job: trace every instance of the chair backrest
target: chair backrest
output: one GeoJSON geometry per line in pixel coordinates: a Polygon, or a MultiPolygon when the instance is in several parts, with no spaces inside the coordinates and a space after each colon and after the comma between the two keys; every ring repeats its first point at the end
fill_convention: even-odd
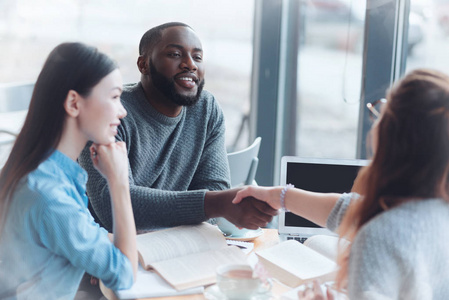
{"type": "Polygon", "coordinates": [[[16,136],[19,132],[23,124],[29,105],[34,87],[34,83],[28,82],[23,83],[0,84],[0,168],[4,165],[14,143],[16,136]]]}
{"type": "Polygon", "coordinates": [[[25,83],[3,84],[0,85],[0,113],[6,113],[15,111],[26,110],[28,109],[34,87],[34,83],[30,82],[25,83]]]}
{"type": "Polygon", "coordinates": [[[245,149],[227,154],[230,169],[231,177],[231,187],[235,187],[241,185],[248,185],[253,184],[258,165],[258,154],[261,142],[261,138],[257,137],[251,146],[245,149]]]}
{"type": "Polygon", "coordinates": [[[10,131],[0,129],[0,171],[1,169],[5,163],[8,157],[16,138],[16,134],[10,131]]]}

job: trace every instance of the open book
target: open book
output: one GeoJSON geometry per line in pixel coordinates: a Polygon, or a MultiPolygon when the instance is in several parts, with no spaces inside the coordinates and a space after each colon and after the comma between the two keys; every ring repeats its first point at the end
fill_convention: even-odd
{"type": "Polygon", "coordinates": [[[256,252],[260,260],[270,274],[281,282],[291,287],[295,287],[312,280],[317,279],[324,281],[334,280],[337,269],[336,259],[338,248],[346,247],[349,244],[343,240],[339,243],[339,238],[334,236],[317,235],[307,239],[303,244],[293,240],[286,241],[267,249],[256,252]]]}
{"type": "Polygon", "coordinates": [[[137,236],[137,246],[139,253],[139,263],[147,270],[153,269],[158,273],[171,285],[178,290],[215,283],[216,279],[215,269],[220,265],[231,263],[246,263],[246,256],[240,249],[234,246],[228,246],[226,241],[221,231],[216,227],[207,223],[193,226],[183,226],[142,234],[137,236]]]}
{"type": "MultiPolygon", "coordinates": [[[[204,288],[202,287],[196,287],[182,290],[178,291],[170,285],[156,273],[144,270],[140,265],[137,272],[136,281],[130,289],[114,291],[118,299],[136,299],[145,298],[164,297],[185,295],[198,294],[203,294],[204,288]]],[[[105,297],[109,299],[115,299],[114,297],[110,296],[104,292],[105,297]]]]}

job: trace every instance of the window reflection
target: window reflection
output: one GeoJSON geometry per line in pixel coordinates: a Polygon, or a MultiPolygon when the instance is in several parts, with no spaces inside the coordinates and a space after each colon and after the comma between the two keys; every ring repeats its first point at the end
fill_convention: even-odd
{"type": "Polygon", "coordinates": [[[311,0],[302,2],[300,16],[302,20],[302,32],[303,36],[298,56],[298,93],[297,97],[298,111],[298,134],[296,155],[312,157],[355,158],[356,149],[357,129],[362,67],[362,55],[364,28],[365,1],[343,0],[311,0]]]}
{"type": "Polygon", "coordinates": [[[409,45],[408,54],[406,62],[406,71],[421,67],[433,68],[444,72],[449,73],[449,61],[447,57],[447,50],[449,47],[449,0],[435,0],[431,1],[425,0],[411,0],[411,5],[409,23],[409,45]],[[414,40],[415,36],[421,34],[421,39],[413,45],[410,40],[414,40]]]}
{"type": "MultiPolygon", "coordinates": [[[[226,138],[228,146],[235,144],[235,149],[246,147],[248,143],[248,127],[244,126],[240,139],[235,143],[242,119],[249,109],[251,67],[252,59],[252,43],[254,8],[254,0],[238,1],[238,9],[234,9],[236,2],[216,0],[174,0],[169,2],[162,0],[143,1],[137,0],[126,1],[116,0],[2,0],[0,4],[0,84],[27,81],[35,81],[47,55],[57,44],[67,41],[81,41],[95,46],[115,59],[119,64],[125,83],[138,81],[140,76],[136,65],[139,41],[144,32],[150,28],[165,22],[178,21],[187,23],[197,31],[205,49],[206,75],[206,89],[213,93],[224,110],[226,120],[227,134],[226,138]]],[[[0,117],[0,129],[3,124],[0,117]]]]}

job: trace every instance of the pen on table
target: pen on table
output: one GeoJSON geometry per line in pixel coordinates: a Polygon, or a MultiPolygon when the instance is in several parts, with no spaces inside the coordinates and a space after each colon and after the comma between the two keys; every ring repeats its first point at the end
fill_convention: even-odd
{"type": "Polygon", "coordinates": [[[235,244],[228,244],[228,246],[236,246],[242,249],[247,249],[247,247],[241,245],[235,244]]]}

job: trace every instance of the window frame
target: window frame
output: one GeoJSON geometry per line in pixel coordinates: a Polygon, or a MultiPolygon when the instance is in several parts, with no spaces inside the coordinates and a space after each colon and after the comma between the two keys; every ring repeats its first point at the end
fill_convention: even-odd
{"type": "MultiPolygon", "coordinates": [[[[300,20],[293,20],[301,13],[300,6],[303,1],[287,0],[262,0],[256,2],[254,30],[254,47],[252,85],[251,93],[250,140],[254,140],[258,136],[263,137],[259,153],[260,165],[255,180],[261,185],[274,185],[279,184],[279,168],[281,157],[285,155],[294,155],[297,135],[295,130],[295,136],[285,136],[286,129],[291,132],[291,124],[296,123],[299,116],[293,115],[296,110],[296,86],[298,63],[296,55],[299,49],[298,42],[293,36],[299,36],[300,20]]],[[[374,99],[382,98],[393,82],[403,76],[405,69],[407,50],[408,29],[408,18],[410,10],[410,0],[395,0],[383,1],[379,4],[379,0],[367,0],[365,23],[365,27],[360,105],[357,133],[356,158],[367,158],[366,145],[367,136],[370,129],[369,115],[366,104],[374,99]]]]}

